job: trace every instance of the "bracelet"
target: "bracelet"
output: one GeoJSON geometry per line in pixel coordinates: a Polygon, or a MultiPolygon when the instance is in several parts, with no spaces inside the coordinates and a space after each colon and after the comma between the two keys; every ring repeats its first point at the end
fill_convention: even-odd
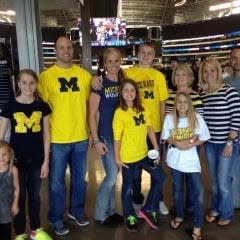
{"type": "Polygon", "coordinates": [[[227,140],[226,145],[228,146],[232,146],[233,145],[233,141],[231,140],[227,140]]]}

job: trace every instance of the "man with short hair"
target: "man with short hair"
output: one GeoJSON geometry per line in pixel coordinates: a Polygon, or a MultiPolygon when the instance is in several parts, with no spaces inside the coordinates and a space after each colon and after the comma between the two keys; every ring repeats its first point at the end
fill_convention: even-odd
{"type": "MultiPolygon", "coordinates": [[[[231,50],[230,57],[230,66],[232,67],[233,71],[233,76],[230,76],[225,79],[225,82],[236,88],[239,93],[240,93],[240,46],[236,46],[231,50]]],[[[238,150],[234,157],[233,162],[234,160],[233,171],[233,200],[234,208],[240,208],[240,153],[238,150]]],[[[239,146],[237,141],[236,145],[239,146]]]]}
{"type": "Polygon", "coordinates": [[[174,70],[175,70],[178,65],[179,61],[177,57],[171,57],[170,60],[170,66],[171,67],[167,68],[165,75],[166,75],[166,78],[168,89],[171,89],[172,91],[176,91],[176,86],[173,84],[172,79],[172,74],[174,70]]]}
{"type": "Polygon", "coordinates": [[[52,110],[50,117],[51,151],[49,189],[49,211],[48,218],[55,230],[55,234],[64,235],[68,233],[69,229],[63,222],[66,208],[65,203],[66,193],[65,178],[67,166],[69,164],[71,176],[70,191],[70,206],[68,212],[68,218],[74,220],[79,226],[84,226],[90,224],[85,214],[84,209],[87,186],[85,179],[87,164],[88,134],[87,120],[87,101],[89,93],[91,77],[90,73],[76,65],[72,63],[73,55],[73,48],[72,43],[67,37],[59,37],[55,44],[55,52],[57,60],[55,64],[39,75],[39,84],[38,89],[42,98],[49,104],[52,110]]]}

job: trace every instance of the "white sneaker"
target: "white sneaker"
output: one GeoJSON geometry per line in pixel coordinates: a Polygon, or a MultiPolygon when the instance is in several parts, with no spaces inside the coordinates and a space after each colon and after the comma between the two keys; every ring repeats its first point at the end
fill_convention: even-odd
{"type": "Polygon", "coordinates": [[[164,215],[168,215],[169,214],[169,210],[163,201],[160,201],[159,206],[159,210],[160,214],[164,215]]]}

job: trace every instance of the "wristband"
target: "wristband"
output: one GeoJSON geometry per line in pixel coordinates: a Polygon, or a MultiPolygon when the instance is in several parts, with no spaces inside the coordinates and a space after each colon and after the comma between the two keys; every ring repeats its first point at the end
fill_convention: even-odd
{"type": "Polygon", "coordinates": [[[233,145],[233,141],[231,140],[227,140],[226,145],[228,146],[232,146],[233,145]]]}

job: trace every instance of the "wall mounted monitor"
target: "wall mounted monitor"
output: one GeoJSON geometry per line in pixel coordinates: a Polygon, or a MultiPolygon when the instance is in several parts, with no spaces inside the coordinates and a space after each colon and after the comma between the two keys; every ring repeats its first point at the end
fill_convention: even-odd
{"type": "MultiPolygon", "coordinates": [[[[90,29],[91,45],[94,46],[125,46],[126,44],[126,22],[120,18],[110,17],[106,18],[91,18],[90,21],[90,29]]],[[[82,47],[82,29],[81,20],[79,20],[78,27],[75,27],[71,29],[71,37],[72,41],[79,41],[79,42],[82,47]]]]}

